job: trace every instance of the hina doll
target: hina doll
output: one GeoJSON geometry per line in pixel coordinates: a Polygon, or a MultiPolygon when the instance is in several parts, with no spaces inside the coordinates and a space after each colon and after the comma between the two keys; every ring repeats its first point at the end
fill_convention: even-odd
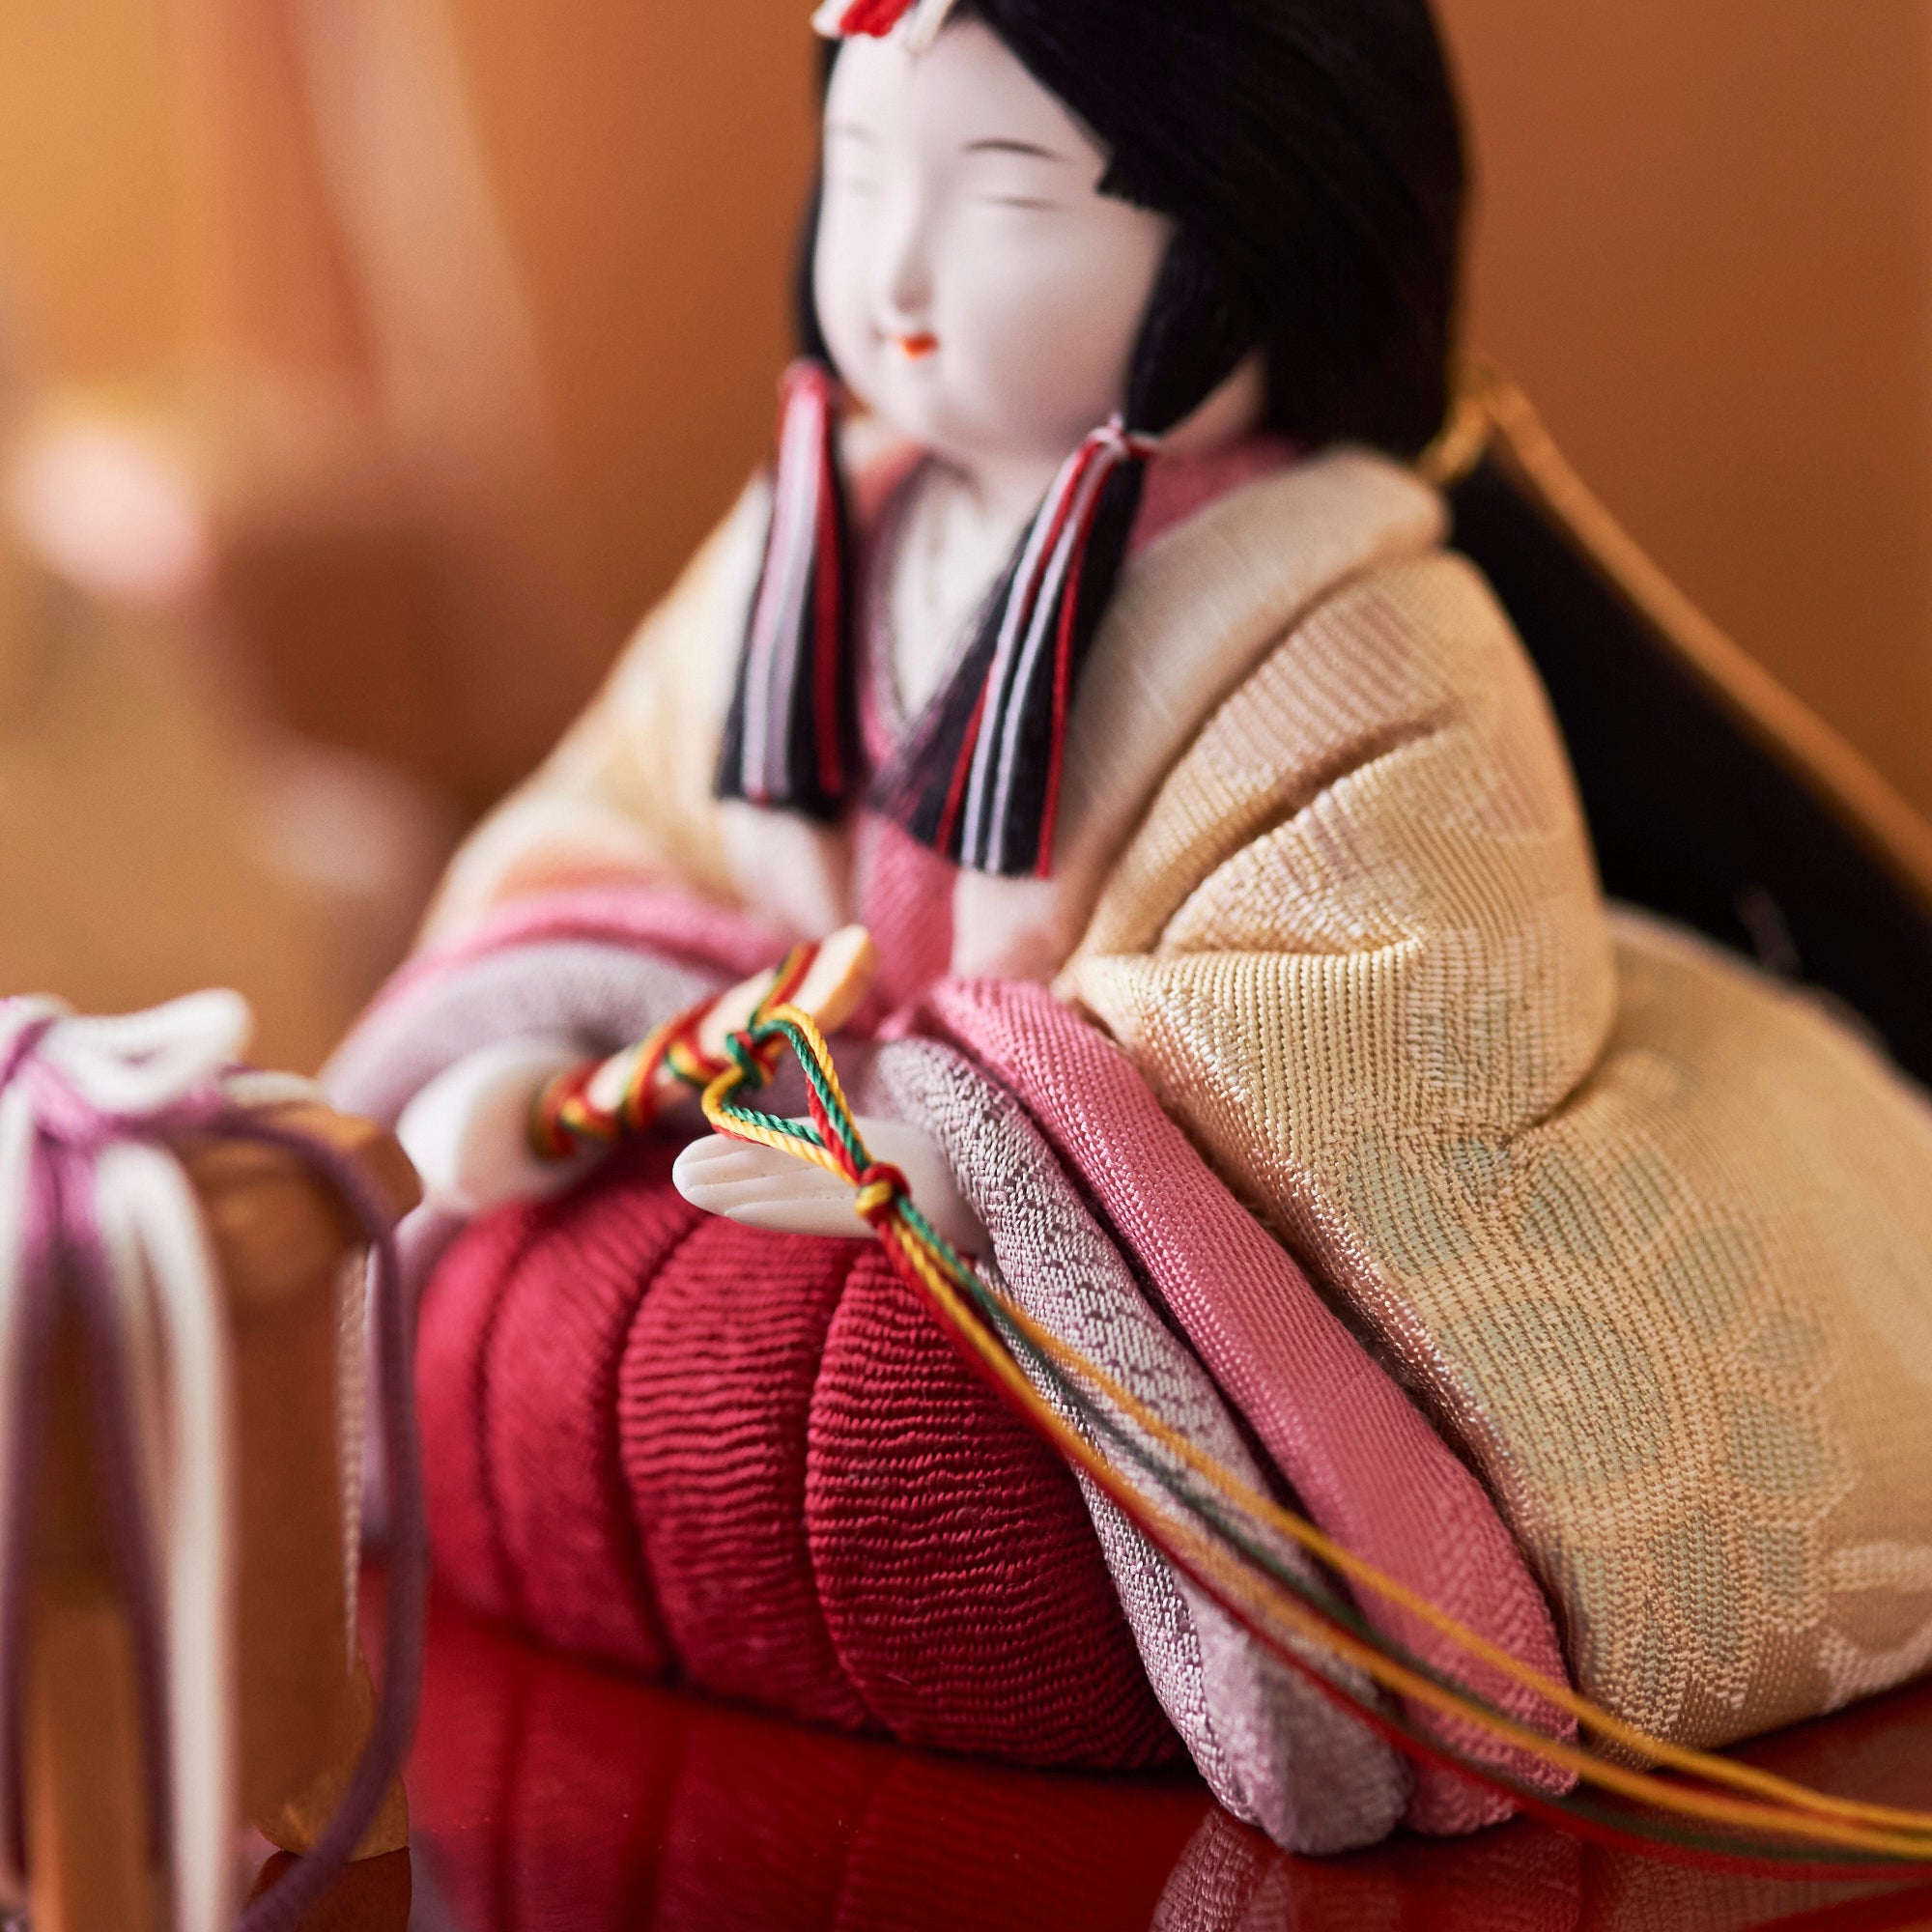
{"type": "MultiPolygon", "coordinates": [[[[1496,1644],[1674,1740],[1719,1743],[1843,1702],[1932,1660],[1932,1112],[1877,1050],[1813,1001],[1662,922],[1606,906],[1559,729],[1520,639],[1414,461],[1444,424],[1463,197],[1459,114],[1425,0],[854,0],[829,7],[825,137],[777,457],[635,639],[591,712],[460,854],[414,960],[337,1056],[336,1100],[404,1127],[442,1208],[412,1231],[424,1272],[419,1374],[438,1561],[459,1593],[560,1646],[816,1721],[1037,1765],[1134,1768],[1190,1755],[1229,1808],[1298,1850],[1481,1825],[1508,1804],[1398,1758],[1242,1634],[980,1389],[848,1214],[773,1156],[702,1145],[696,1115],[589,1170],[538,1170],[521,1122],[559,1066],[619,1046],[805,939],[862,922],[880,951],[875,994],[837,1044],[869,1135],[1021,1304],[1130,1383],[1194,1441],[1496,1644]]],[[[1360,1612],[1428,1661],[1433,1632],[1389,1603],[1360,1612]]],[[[1496,1703],[1553,1724],[1519,1688],[1478,1677],[1496,1703]]]]}

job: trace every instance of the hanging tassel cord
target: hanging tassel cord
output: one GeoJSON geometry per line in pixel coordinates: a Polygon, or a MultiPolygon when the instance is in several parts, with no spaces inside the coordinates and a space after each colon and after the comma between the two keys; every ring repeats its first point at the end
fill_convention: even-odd
{"type": "Polygon", "coordinates": [[[744,652],[718,778],[722,794],[767,806],[796,806],[817,811],[842,801],[849,778],[844,709],[847,559],[837,454],[838,380],[826,363],[807,357],[788,367],[781,387],[771,514],[762,567],[746,630],[744,652]]]}
{"type": "Polygon", "coordinates": [[[1047,679],[1048,722],[1042,807],[1028,869],[1048,876],[1060,798],[1079,608],[1091,542],[1108,482],[1125,466],[1147,462],[1158,452],[1160,440],[1129,430],[1118,415],[1087,438],[1061,469],[1033,525],[1007,596],[994,655],[955,760],[937,834],[937,849],[951,851],[957,831],[961,862],[1003,872],[1014,832],[1014,796],[1026,753],[1022,744],[1036,685],[1047,679]]]}
{"type": "Polygon", "coordinates": [[[413,1315],[404,1285],[399,1250],[389,1210],[360,1165],[342,1151],[260,1109],[229,1108],[214,1120],[214,1131],[291,1153],[335,1193],[362,1236],[367,1257],[371,1315],[378,1359],[376,1391],[386,1472],[388,1524],[384,1655],[373,1723],[334,1813],[312,1848],[241,1916],[237,1932],[296,1932],[343,1868],[353,1860],[409,1756],[420,1707],[430,1575],[428,1521],[415,1405],[413,1315]]]}
{"type": "Polygon", "coordinates": [[[1774,1774],[1653,1736],[1517,1658],[1226,1469],[1107,1372],[1037,1321],[938,1235],[912,1201],[902,1173],[870,1157],[817,1020],[787,998],[811,969],[812,949],[799,949],[777,973],[747,1025],[727,1037],[722,1056],[695,1050],[696,1014],[668,1023],[639,1049],[639,1062],[701,1091],[703,1115],[716,1132],[814,1164],[852,1187],[856,1210],[968,1361],[1076,1471],[1120,1507],[1157,1549],[1275,1656],[1405,1753],[1508,1796],[1523,1809],[1584,1838],[1714,1869],[1781,1877],[1916,1877],[1932,1859],[1932,1814],[1822,1793],[1774,1774]],[[1638,1769],[1528,1723],[1373,1625],[1347,1597],[1306,1577],[1283,1553],[1287,1545],[1436,1634],[1478,1670],[1504,1680],[1619,1751],[1672,1775],[1638,1769]],[[789,1053],[805,1073],[810,1120],[797,1122],[748,1105],[789,1053]],[[1351,1666],[1397,1702],[1391,1707],[1337,1679],[1335,1664],[1351,1666]]]}
{"type": "Polygon", "coordinates": [[[1065,766],[1065,749],[1073,677],[1073,651],[1086,575],[1088,553],[1105,487],[1118,468],[1131,462],[1146,462],[1158,452],[1158,440],[1131,434],[1118,417],[1101,434],[1107,454],[1096,486],[1081,508],[1081,522],[1075,538],[1058,614],[1054,653],[1049,761],[1035,868],[1037,877],[1050,877],[1065,766]]]}
{"type": "Polygon", "coordinates": [[[843,798],[847,783],[840,725],[841,639],[846,593],[843,539],[836,508],[839,499],[834,444],[836,419],[831,385],[828,380],[819,405],[825,414],[815,448],[818,512],[814,520],[815,567],[812,576],[811,676],[813,685],[812,728],[818,767],[818,790],[830,798],[843,798]]]}

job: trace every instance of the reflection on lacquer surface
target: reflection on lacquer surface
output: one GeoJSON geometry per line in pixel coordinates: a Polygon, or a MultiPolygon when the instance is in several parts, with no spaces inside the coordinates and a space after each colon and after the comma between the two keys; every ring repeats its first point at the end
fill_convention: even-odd
{"type": "MultiPolygon", "coordinates": [[[[1932,1887],[1882,1895],[1702,1874],[1602,1852],[1524,1823],[1448,1844],[1409,1839],[1331,1862],[1293,1860],[1225,1817],[1191,1776],[1106,1778],[1023,1774],[792,1726],[555,1660],[443,1603],[434,1610],[422,1730],[412,1770],[416,1932],[997,1932],[1034,1926],[1064,1932],[1873,1932],[1932,1922],[1932,1887]]],[[[1932,1802],[1932,1686],[1765,1743],[1752,1760],[1834,1789],[1914,1804],[1932,1802]]]]}

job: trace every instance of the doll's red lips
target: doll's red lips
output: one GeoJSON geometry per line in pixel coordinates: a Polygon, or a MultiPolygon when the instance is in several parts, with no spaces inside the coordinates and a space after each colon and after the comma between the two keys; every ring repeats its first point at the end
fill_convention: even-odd
{"type": "Polygon", "coordinates": [[[917,361],[925,359],[935,353],[940,345],[937,335],[927,332],[901,334],[892,337],[894,344],[908,360],[917,361]]]}

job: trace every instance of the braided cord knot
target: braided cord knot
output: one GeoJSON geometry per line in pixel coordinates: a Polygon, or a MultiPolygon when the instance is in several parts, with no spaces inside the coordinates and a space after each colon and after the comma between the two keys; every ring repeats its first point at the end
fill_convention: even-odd
{"type": "Polygon", "coordinates": [[[910,1193],[909,1183],[900,1169],[889,1163],[874,1162],[857,1177],[858,1186],[855,1208],[860,1218],[876,1229],[893,1219],[910,1193]]]}
{"type": "MultiPolygon", "coordinates": [[[[777,1063],[784,1043],[781,1037],[760,1033],[755,1026],[730,1035],[725,1041],[725,1059],[743,1077],[744,1085],[755,1091],[768,1085],[776,1070],[777,1063]]],[[[696,1082],[701,1087],[708,1087],[724,1069],[722,1065],[714,1065],[710,1078],[696,1082]]]]}

